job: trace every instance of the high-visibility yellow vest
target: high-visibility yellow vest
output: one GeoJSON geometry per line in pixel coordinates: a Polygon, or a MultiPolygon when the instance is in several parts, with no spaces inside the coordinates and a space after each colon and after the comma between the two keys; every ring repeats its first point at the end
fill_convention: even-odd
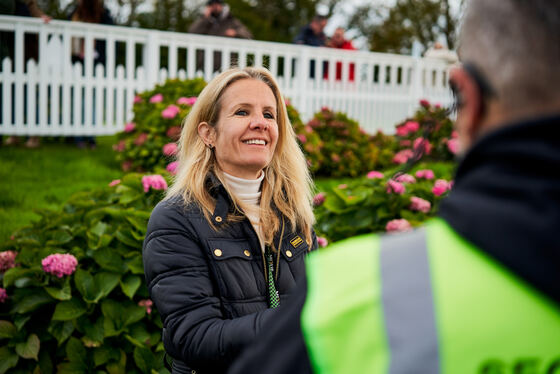
{"type": "Polygon", "coordinates": [[[440,218],[431,221],[422,229],[403,235],[366,235],[340,242],[308,258],[308,294],[301,318],[302,330],[314,371],[318,373],[383,373],[398,374],[411,373],[560,374],[560,306],[547,298],[500,264],[462,238],[440,218]]]}

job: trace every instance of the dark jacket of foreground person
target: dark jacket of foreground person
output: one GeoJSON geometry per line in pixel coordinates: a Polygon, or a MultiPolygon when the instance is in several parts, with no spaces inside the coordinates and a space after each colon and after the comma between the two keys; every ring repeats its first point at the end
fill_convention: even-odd
{"type": "MultiPolygon", "coordinates": [[[[232,201],[223,186],[215,178],[209,187],[211,193],[217,200],[213,220],[220,231],[214,231],[198,207],[194,205],[183,207],[179,201],[172,200],[159,202],[151,216],[143,249],[144,266],[148,289],[161,317],[164,326],[162,338],[167,352],[174,358],[173,373],[221,373],[226,371],[243,347],[254,340],[267,316],[273,315],[268,307],[266,274],[263,256],[257,235],[248,219],[235,222],[227,222],[226,216],[234,211],[232,201]],[[162,287],[168,291],[161,292],[162,287]]],[[[277,235],[274,241],[276,247],[281,250],[274,255],[274,260],[278,265],[276,285],[282,304],[288,300],[288,294],[303,277],[305,269],[304,258],[310,249],[300,231],[290,231],[287,223],[283,235],[277,235]]],[[[315,239],[311,249],[317,247],[315,239]]]]}
{"type": "Polygon", "coordinates": [[[299,287],[292,303],[275,310],[274,322],[263,326],[264,332],[233,367],[232,374],[262,373],[263,357],[267,357],[267,374],[292,373],[501,373],[522,371],[528,369],[551,373],[560,369],[560,115],[506,126],[481,138],[470,150],[459,165],[453,190],[440,207],[439,217],[424,228],[405,235],[364,236],[347,240],[309,257],[306,287],[299,287]]]}

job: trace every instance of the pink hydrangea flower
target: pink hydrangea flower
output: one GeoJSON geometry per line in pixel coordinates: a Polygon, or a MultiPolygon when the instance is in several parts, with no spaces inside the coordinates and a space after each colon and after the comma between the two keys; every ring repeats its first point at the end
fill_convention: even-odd
{"type": "Polygon", "coordinates": [[[326,106],[323,106],[321,109],[322,112],[326,112],[330,111],[330,108],[326,106]]]}
{"type": "Polygon", "coordinates": [[[182,97],[177,100],[177,104],[181,105],[185,105],[192,106],[196,103],[197,99],[197,97],[182,97]]]}
{"type": "Polygon", "coordinates": [[[163,110],[161,114],[162,118],[167,119],[171,119],[175,118],[180,111],[180,108],[175,105],[169,105],[168,107],[163,110]]]}
{"type": "Polygon", "coordinates": [[[300,134],[298,135],[297,136],[299,141],[303,144],[305,144],[307,141],[307,139],[305,135],[301,134],[300,134]]]}
{"type": "Polygon", "coordinates": [[[321,192],[320,192],[313,197],[313,205],[317,207],[323,204],[326,198],[325,194],[321,192]]]}
{"type": "Polygon", "coordinates": [[[130,122],[126,123],[124,128],[124,132],[129,133],[133,131],[134,131],[135,127],[135,123],[133,122],[130,122]]]}
{"type": "Polygon", "coordinates": [[[411,140],[407,139],[404,139],[400,141],[399,144],[402,147],[408,147],[412,145],[412,144],[411,140]]]}
{"type": "Polygon", "coordinates": [[[9,269],[15,267],[15,259],[17,255],[17,252],[9,250],[7,251],[0,252],[0,273],[3,273],[9,269]]]}
{"type": "Polygon", "coordinates": [[[120,179],[116,179],[114,180],[109,183],[109,187],[112,187],[117,185],[121,183],[121,180],[120,179]]]}
{"type": "Polygon", "coordinates": [[[392,193],[399,194],[399,195],[403,194],[406,190],[405,186],[403,184],[396,181],[390,179],[390,180],[387,181],[387,193],[391,194],[392,193]]]}
{"type": "Polygon", "coordinates": [[[156,190],[165,190],[168,188],[167,183],[161,175],[157,174],[155,175],[147,175],[142,177],[142,182],[144,190],[144,192],[148,192],[150,188],[150,187],[156,190]]]}
{"type": "Polygon", "coordinates": [[[416,180],[412,175],[408,174],[401,174],[396,178],[394,179],[398,182],[403,183],[416,183],[416,180]]]}
{"type": "Polygon", "coordinates": [[[396,219],[389,221],[386,225],[385,230],[386,228],[386,232],[399,232],[412,230],[412,227],[409,222],[405,219],[396,219]]]}
{"type": "Polygon", "coordinates": [[[76,258],[70,254],[52,254],[43,259],[42,262],[43,270],[47,273],[53,274],[59,278],[61,278],[65,275],[71,275],[75,270],[78,263],[76,258]]]}
{"type": "Polygon", "coordinates": [[[175,175],[176,175],[176,170],[178,165],[178,161],[173,161],[167,165],[166,169],[170,174],[175,175]]]}
{"type": "Polygon", "coordinates": [[[336,163],[338,163],[340,160],[340,156],[337,154],[332,154],[331,157],[332,161],[336,163]]]}
{"type": "Polygon", "coordinates": [[[163,154],[167,156],[172,156],[176,154],[177,152],[177,144],[175,143],[168,143],[163,146],[163,154]]]}
{"type": "Polygon", "coordinates": [[[450,183],[443,179],[438,179],[437,181],[436,179],[434,186],[432,190],[433,194],[437,196],[440,196],[449,190],[450,190],[450,183]]]}
{"type": "Polygon", "coordinates": [[[430,211],[431,207],[431,203],[428,201],[424,199],[417,197],[414,196],[410,198],[411,202],[410,209],[414,211],[418,211],[420,212],[427,213],[430,211]]]}
{"type": "Polygon", "coordinates": [[[433,171],[429,169],[421,169],[423,170],[418,170],[416,173],[416,177],[419,178],[430,180],[434,178],[435,176],[433,171]]]}
{"type": "Polygon", "coordinates": [[[409,149],[405,149],[400,151],[394,156],[392,161],[397,164],[401,164],[406,163],[409,159],[413,157],[413,151],[409,149]]]}
{"type": "Polygon", "coordinates": [[[291,100],[288,98],[284,98],[284,99],[286,106],[292,105],[291,104],[291,100]]]}
{"type": "Polygon", "coordinates": [[[131,170],[132,166],[132,161],[128,160],[126,161],[124,161],[121,166],[123,171],[125,171],[126,172],[131,170]]]}
{"type": "Polygon", "coordinates": [[[306,133],[311,134],[313,132],[313,128],[311,126],[307,125],[305,127],[305,132],[308,132],[306,133]]]}
{"type": "Polygon", "coordinates": [[[397,135],[403,137],[407,136],[409,132],[406,126],[404,125],[402,125],[397,127],[396,132],[397,135]]]}
{"type": "Polygon", "coordinates": [[[384,178],[384,174],[378,171],[371,171],[367,173],[366,177],[369,179],[380,179],[384,178]]]}
{"type": "Polygon", "coordinates": [[[163,101],[163,95],[161,94],[157,94],[153,96],[152,96],[149,101],[151,103],[159,103],[163,101]]]}
{"type": "Polygon", "coordinates": [[[418,131],[420,129],[420,125],[418,122],[414,121],[407,121],[404,126],[406,127],[409,133],[418,131]]]}
{"type": "Polygon", "coordinates": [[[146,133],[142,133],[138,135],[134,141],[134,144],[138,146],[140,146],[144,144],[147,140],[148,139],[148,135],[146,133]]]}
{"type": "Polygon", "coordinates": [[[4,303],[8,298],[7,291],[3,288],[0,287],[0,303],[4,303]]]}
{"type": "Polygon", "coordinates": [[[144,307],[146,310],[147,314],[151,314],[152,310],[153,303],[152,300],[148,299],[143,299],[138,302],[138,304],[140,307],[144,307]]]}
{"type": "Polygon", "coordinates": [[[419,101],[419,103],[422,107],[427,108],[431,107],[430,106],[430,102],[428,100],[424,99],[423,99],[419,101]]]}
{"type": "Polygon", "coordinates": [[[338,184],[338,189],[346,189],[348,187],[347,184],[340,184],[339,186],[338,184]]]}
{"type": "Polygon", "coordinates": [[[326,247],[328,244],[328,240],[326,238],[322,237],[317,237],[317,240],[319,247],[326,247]]]}
{"type": "Polygon", "coordinates": [[[181,132],[181,127],[179,126],[172,126],[174,127],[170,127],[166,132],[166,135],[170,138],[174,140],[178,140],[180,136],[181,132]]]}
{"type": "Polygon", "coordinates": [[[142,102],[142,98],[138,95],[137,94],[134,98],[133,102],[134,104],[138,104],[142,102]]]}
{"type": "Polygon", "coordinates": [[[457,154],[459,150],[459,144],[458,139],[454,138],[451,138],[447,143],[447,147],[449,151],[453,154],[457,154]]]}
{"type": "Polygon", "coordinates": [[[454,130],[453,132],[452,130],[451,137],[451,138],[455,139],[458,138],[458,132],[454,130]]]}
{"type": "Polygon", "coordinates": [[[419,137],[414,140],[413,145],[413,149],[423,148],[424,155],[425,154],[430,154],[431,152],[432,147],[428,139],[422,138],[424,137],[419,137]]]}
{"type": "Polygon", "coordinates": [[[123,152],[125,150],[126,146],[126,144],[124,140],[122,140],[117,143],[118,144],[113,145],[113,150],[114,150],[118,152],[123,152]]]}

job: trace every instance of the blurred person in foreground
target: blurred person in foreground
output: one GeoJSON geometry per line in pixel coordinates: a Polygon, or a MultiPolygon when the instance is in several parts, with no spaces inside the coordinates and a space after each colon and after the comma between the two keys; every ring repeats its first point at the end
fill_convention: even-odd
{"type": "Polygon", "coordinates": [[[557,373],[560,366],[560,182],[560,2],[545,0],[522,1],[516,0],[470,0],[467,5],[461,31],[459,54],[463,64],[450,72],[450,81],[456,92],[458,111],[456,125],[463,152],[451,195],[440,205],[439,217],[413,232],[385,236],[367,235],[346,240],[311,256],[307,263],[307,281],[291,301],[275,312],[274,323],[264,327],[254,346],[249,347],[230,373],[258,373],[266,362],[266,374],[287,373],[557,373]]]}
{"type": "Polygon", "coordinates": [[[184,123],[179,145],[179,166],[175,181],[164,200],[157,205],[150,217],[143,252],[144,266],[148,289],[163,321],[163,342],[167,353],[173,358],[172,373],[223,373],[246,345],[253,341],[274,308],[286,301],[289,294],[304,276],[306,254],[318,246],[312,226],[314,220],[311,205],[311,181],[304,156],[297,143],[281,93],[270,72],[263,68],[228,69],[216,77],[203,90],[184,123]]]}

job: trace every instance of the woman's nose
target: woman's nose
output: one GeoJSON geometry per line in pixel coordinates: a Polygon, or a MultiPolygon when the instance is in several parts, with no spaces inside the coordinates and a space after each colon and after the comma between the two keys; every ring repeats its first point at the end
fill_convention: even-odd
{"type": "Polygon", "coordinates": [[[268,124],[265,117],[261,114],[256,114],[258,115],[254,115],[251,119],[250,128],[255,130],[259,129],[266,130],[268,129],[268,124]]]}

